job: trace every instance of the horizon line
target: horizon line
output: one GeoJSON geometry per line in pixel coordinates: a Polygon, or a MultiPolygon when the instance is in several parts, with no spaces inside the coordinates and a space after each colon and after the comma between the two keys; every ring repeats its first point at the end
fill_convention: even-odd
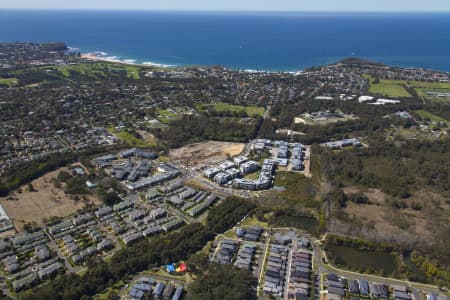
{"type": "Polygon", "coordinates": [[[126,8],[55,8],[6,8],[0,7],[0,11],[4,10],[27,11],[95,11],[99,12],[101,11],[106,12],[113,11],[118,12],[122,11],[133,12],[180,12],[193,13],[197,12],[206,13],[370,13],[389,13],[412,14],[445,14],[450,13],[450,10],[439,11],[433,10],[420,11],[418,10],[350,10],[234,10],[230,9],[222,10],[186,9],[154,9],[146,8],[148,9],[126,8]]]}

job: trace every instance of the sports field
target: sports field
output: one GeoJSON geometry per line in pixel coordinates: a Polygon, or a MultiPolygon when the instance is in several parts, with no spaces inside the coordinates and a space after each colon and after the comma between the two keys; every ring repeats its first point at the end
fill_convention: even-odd
{"type": "Polygon", "coordinates": [[[389,80],[381,79],[379,83],[373,83],[374,79],[371,75],[366,75],[365,78],[369,80],[370,84],[369,93],[373,95],[377,95],[389,97],[412,97],[405,88],[406,81],[400,80],[389,80]]]}
{"type": "Polygon", "coordinates": [[[140,77],[140,67],[131,65],[119,64],[104,62],[92,64],[84,64],[65,66],[60,66],[55,68],[65,77],[70,77],[72,72],[80,73],[81,74],[87,76],[97,77],[101,76],[101,77],[105,76],[109,73],[120,72],[126,72],[128,78],[139,79],[140,77]]]}
{"type": "Polygon", "coordinates": [[[423,120],[431,120],[429,121],[434,122],[438,123],[439,122],[448,124],[449,122],[449,121],[443,118],[425,110],[414,110],[413,112],[423,120]]]}
{"type": "Polygon", "coordinates": [[[212,108],[216,111],[220,112],[227,111],[235,112],[244,111],[250,116],[256,115],[261,116],[263,117],[265,109],[263,108],[265,107],[236,105],[227,103],[219,102],[220,103],[210,104],[198,104],[196,107],[198,111],[203,111],[212,108]]]}
{"type": "Polygon", "coordinates": [[[144,136],[143,140],[139,138],[124,130],[120,131],[118,131],[113,128],[108,128],[108,131],[114,135],[123,142],[129,145],[129,146],[138,147],[144,148],[154,146],[156,142],[157,141],[153,138],[149,137],[148,138],[144,136]]]}
{"type": "Polygon", "coordinates": [[[12,86],[17,84],[17,79],[15,78],[0,78],[0,85],[5,85],[12,86]]]}
{"type": "Polygon", "coordinates": [[[420,97],[421,96],[426,97],[427,99],[439,101],[450,101],[450,97],[439,97],[426,94],[429,92],[450,93],[450,83],[440,82],[411,81],[401,80],[391,80],[381,79],[379,83],[373,83],[374,78],[369,75],[365,75],[364,77],[369,80],[370,84],[369,93],[371,94],[384,96],[397,97],[412,97],[404,87],[409,87],[414,89],[420,97]]]}

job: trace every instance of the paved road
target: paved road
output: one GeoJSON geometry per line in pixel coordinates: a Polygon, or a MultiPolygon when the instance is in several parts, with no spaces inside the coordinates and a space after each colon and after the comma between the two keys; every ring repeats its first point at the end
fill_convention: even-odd
{"type": "Polygon", "coordinates": [[[320,246],[315,243],[314,248],[314,261],[316,269],[320,274],[333,273],[339,276],[344,277],[348,279],[364,279],[368,281],[382,283],[389,285],[400,285],[407,286],[413,289],[418,289],[427,293],[442,293],[437,286],[436,286],[404,280],[374,275],[364,274],[346,270],[338,268],[328,263],[327,264],[328,260],[325,253],[320,246]]]}
{"type": "MultiPolygon", "coordinates": [[[[293,249],[289,248],[288,251],[288,257],[286,274],[285,279],[284,295],[284,299],[286,300],[288,299],[289,291],[289,285],[290,281],[291,271],[292,266],[291,265],[292,261],[292,257],[293,251],[296,249],[292,248],[293,249]]],[[[294,247],[296,246],[294,242],[294,247]]]]}
{"type": "Polygon", "coordinates": [[[49,240],[48,244],[47,242],[48,247],[56,252],[58,257],[63,261],[65,266],[69,272],[70,273],[76,273],[80,271],[81,269],[81,267],[77,267],[75,268],[69,263],[67,259],[61,251],[57,245],[56,242],[50,234],[45,230],[44,231],[47,236],[49,240]]]}
{"type": "Polygon", "coordinates": [[[313,270],[321,274],[333,273],[339,276],[345,277],[349,279],[354,279],[361,278],[369,281],[383,283],[390,285],[401,285],[408,286],[413,289],[417,289],[429,293],[436,293],[440,294],[442,293],[437,286],[398,279],[373,275],[359,273],[338,268],[329,264],[327,258],[325,253],[322,249],[322,242],[325,238],[317,239],[306,232],[295,228],[283,227],[277,228],[265,228],[265,230],[290,230],[295,231],[298,235],[302,235],[309,239],[313,247],[313,270]]]}
{"type": "Polygon", "coordinates": [[[270,117],[270,113],[271,107],[272,106],[268,105],[264,113],[263,117],[264,119],[268,119],[270,117]]]}
{"type": "Polygon", "coordinates": [[[266,241],[265,247],[264,250],[264,254],[261,266],[260,273],[258,279],[257,294],[259,295],[260,293],[262,283],[263,285],[262,279],[263,277],[265,264],[266,260],[269,250],[270,241],[271,237],[268,237],[266,241]]]}
{"type": "Polygon", "coordinates": [[[319,268],[319,272],[324,273],[333,273],[339,276],[344,277],[348,279],[356,279],[360,278],[369,281],[383,283],[389,285],[400,285],[407,286],[414,289],[418,289],[428,293],[435,292],[440,293],[439,288],[435,286],[403,280],[385,277],[374,275],[363,274],[355,272],[340,269],[333,266],[329,264],[322,263],[322,264],[319,268]]]}
{"type": "Polygon", "coordinates": [[[182,277],[174,278],[170,276],[165,277],[154,273],[150,271],[145,271],[139,273],[135,275],[131,281],[129,281],[130,283],[124,285],[119,292],[119,295],[120,299],[131,299],[129,300],[135,299],[128,296],[128,292],[129,290],[139,278],[144,277],[152,277],[158,282],[162,282],[166,284],[169,283],[176,286],[183,286],[183,288],[186,284],[185,278],[182,277]]]}
{"type": "Polygon", "coordinates": [[[7,285],[5,280],[7,280],[3,277],[1,277],[2,281],[0,285],[0,289],[2,290],[4,295],[8,296],[9,298],[14,299],[13,294],[12,296],[10,289],[9,291],[9,287],[7,285]]]}
{"type": "Polygon", "coordinates": [[[197,174],[194,179],[199,183],[203,184],[205,186],[216,194],[223,197],[227,197],[231,195],[235,195],[240,197],[247,198],[252,196],[252,193],[249,191],[232,189],[230,188],[225,188],[218,185],[205,178],[201,175],[197,174]]]}
{"type": "Polygon", "coordinates": [[[166,210],[167,210],[172,214],[179,217],[180,218],[184,220],[187,224],[191,224],[192,223],[197,222],[197,220],[187,215],[186,215],[179,210],[174,208],[171,206],[167,204],[164,205],[164,206],[166,210]]]}
{"type": "Polygon", "coordinates": [[[103,232],[106,234],[106,238],[110,240],[113,243],[114,247],[114,249],[104,258],[112,256],[114,253],[122,249],[122,244],[119,242],[117,237],[110,233],[110,232],[105,226],[102,222],[99,226],[100,226],[102,232],[103,232]]]}
{"type": "Polygon", "coordinates": [[[59,248],[54,240],[50,240],[47,244],[49,248],[56,252],[58,257],[63,261],[65,266],[69,273],[76,273],[80,271],[81,269],[80,267],[74,268],[68,261],[59,248]]]}

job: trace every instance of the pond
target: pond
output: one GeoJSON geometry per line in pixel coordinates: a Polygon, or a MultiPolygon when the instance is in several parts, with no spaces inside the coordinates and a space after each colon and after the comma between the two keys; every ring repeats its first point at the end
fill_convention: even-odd
{"type": "Polygon", "coordinates": [[[344,246],[329,245],[327,248],[327,254],[330,259],[335,265],[347,268],[353,270],[365,270],[369,268],[377,272],[382,271],[388,275],[395,271],[397,267],[396,257],[392,254],[380,251],[369,251],[356,249],[344,246]]]}

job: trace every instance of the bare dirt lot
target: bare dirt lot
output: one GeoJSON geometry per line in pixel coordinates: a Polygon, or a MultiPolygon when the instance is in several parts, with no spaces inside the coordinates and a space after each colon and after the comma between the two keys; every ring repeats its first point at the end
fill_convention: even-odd
{"type": "Polygon", "coordinates": [[[201,168],[202,167],[217,163],[226,159],[230,156],[234,156],[240,154],[244,150],[245,144],[241,143],[220,142],[214,141],[207,142],[202,142],[189,145],[176,149],[170,151],[169,156],[175,162],[191,167],[201,168]]]}
{"type": "MultiPolygon", "coordinates": [[[[63,169],[60,169],[49,173],[31,182],[35,191],[28,191],[27,185],[20,187],[21,192],[15,191],[12,195],[13,200],[6,200],[12,196],[4,197],[0,197],[0,203],[2,204],[11,220],[12,220],[17,231],[21,232],[25,223],[35,222],[39,225],[43,225],[43,219],[53,216],[63,217],[72,214],[85,205],[85,200],[75,201],[64,194],[63,190],[55,188],[51,181],[63,169]]],[[[96,197],[92,195],[87,196],[89,202],[93,202],[98,205],[100,202],[96,197]]]]}

